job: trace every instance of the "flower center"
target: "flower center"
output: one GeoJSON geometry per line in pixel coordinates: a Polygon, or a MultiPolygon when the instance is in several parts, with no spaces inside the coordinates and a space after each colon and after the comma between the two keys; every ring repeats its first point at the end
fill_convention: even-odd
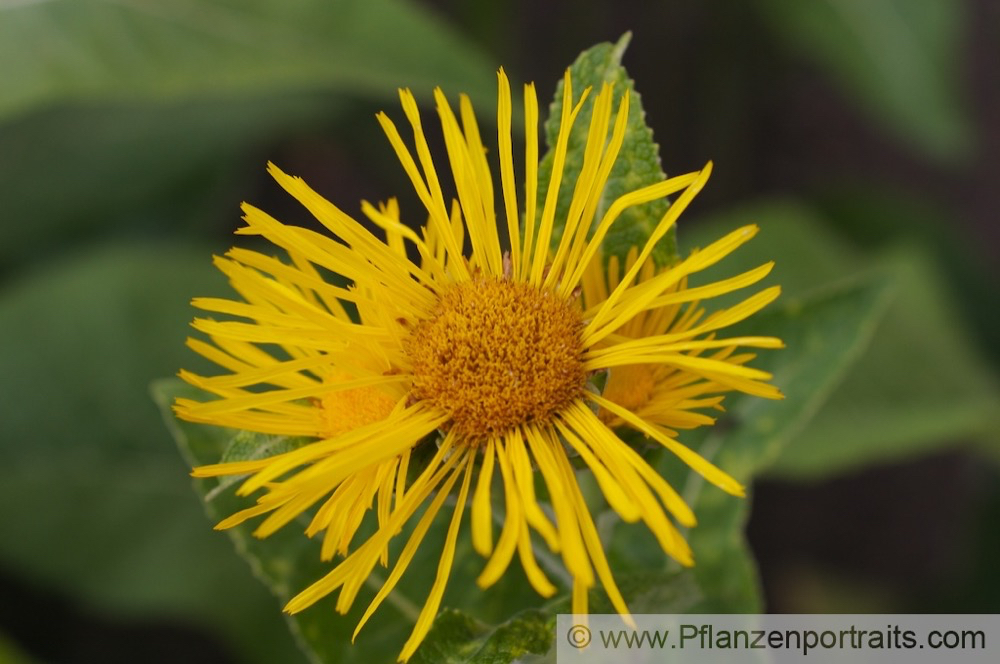
{"type": "Polygon", "coordinates": [[[478,278],[443,290],[429,318],[417,323],[403,344],[412,363],[413,395],[450,415],[452,430],[467,437],[481,438],[502,433],[527,422],[544,421],[582,395],[586,379],[582,357],[582,318],[575,302],[528,284],[493,278],[478,278]]]}
{"type": "MultiPolygon", "coordinates": [[[[395,399],[374,387],[361,387],[328,392],[322,397],[321,406],[324,428],[322,434],[331,438],[365,425],[385,419],[391,412],[395,404],[395,399]]],[[[341,373],[331,377],[336,381],[346,381],[351,379],[350,375],[341,373]]]]}
{"type": "MultiPolygon", "coordinates": [[[[656,385],[655,366],[646,364],[639,365],[628,365],[613,367],[602,395],[607,399],[634,412],[646,404],[649,400],[656,385]]],[[[601,420],[607,423],[615,421],[617,417],[608,411],[602,408],[598,414],[601,420]]]]}

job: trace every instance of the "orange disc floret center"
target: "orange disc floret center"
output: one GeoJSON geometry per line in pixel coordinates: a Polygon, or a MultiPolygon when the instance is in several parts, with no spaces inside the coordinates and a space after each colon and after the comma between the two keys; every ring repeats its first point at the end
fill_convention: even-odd
{"type": "Polygon", "coordinates": [[[486,277],[450,286],[442,292],[430,316],[416,324],[404,343],[404,349],[412,363],[413,398],[427,402],[450,416],[452,430],[473,440],[504,433],[524,423],[544,421],[582,395],[587,378],[582,359],[582,317],[576,302],[530,284],[486,277]]]}
{"type": "MultiPolygon", "coordinates": [[[[603,393],[604,397],[634,412],[638,410],[649,401],[656,386],[657,380],[656,372],[658,367],[654,365],[642,364],[616,367],[612,369],[603,393]]],[[[614,415],[602,408],[599,412],[599,416],[602,421],[609,422],[616,420],[614,415]]]]}
{"type": "MultiPolygon", "coordinates": [[[[383,420],[390,414],[397,402],[391,397],[374,387],[360,387],[330,391],[323,396],[321,401],[324,429],[321,433],[328,437],[334,437],[362,426],[383,420]]],[[[342,381],[352,380],[348,374],[337,374],[337,380],[342,381]]]]}

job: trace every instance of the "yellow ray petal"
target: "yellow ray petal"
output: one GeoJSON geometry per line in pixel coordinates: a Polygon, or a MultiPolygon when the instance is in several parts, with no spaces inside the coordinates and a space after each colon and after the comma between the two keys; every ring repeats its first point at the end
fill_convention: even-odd
{"type": "Polygon", "coordinates": [[[506,509],[504,523],[500,537],[492,555],[477,580],[477,585],[482,588],[487,588],[501,578],[508,567],[516,548],[529,583],[543,597],[550,597],[558,590],[548,579],[538,565],[534,555],[533,547],[527,522],[524,518],[519,492],[502,442],[496,448],[498,461],[504,481],[506,509]]]}
{"type": "Polygon", "coordinates": [[[584,219],[584,210],[589,206],[592,199],[601,195],[604,183],[597,180],[604,150],[612,103],[612,89],[610,84],[605,83],[601,91],[594,100],[591,110],[591,120],[585,145],[581,169],[573,188],[570,205],[563,223],[562,236],[542,285],[547,288],[552,286],[561,274],[564,262],[571,247],[575,247],[580,227],[589,227],[590,219],[584,219]]]}
{"type": "Polygon", "coordinates": [[[617,199],[610,205],[598,224],[579,261],[576,269],[565,283],[564,290],[571,292],[579,283],[585,269],[600,250],[601,244],[610,228],[621,214],[627,209],[631,207],[656,200],[661,199],[684,189],[697,179],[699,173],[691,173],[662,181],[625,194],[617,199]]]}
{"type": "Polygon", "coordinates": [[[621,593],[614,579],[604,553],[604,548],[578,485],[572,468],[565,457],[559,457],[557,461],[561,468],[565,483],[570,490],[570,497],[580,525],[583,538],[588,554],[608,597],[616,611],[628,622],[634,623],[621,593]]]}
{"type": "MultiPolygon", "coordinates": [[[[654,356],[660,357],[678,354],[691,358],[697,357],[686,353],[691,351],[734,347],[739,346],[776,349],[784,348],[783,340],[773,337],[741,337],[677,341],[678,335],[660,335],[637,339],[632,339],[597,349],[589,350],[584,354],[585,366],[590,372],[610,366],[619,366],[623,364],[638,364],[647,362],[649,357],[654,356]]],[[[765,373],[735,364],[730,361],[711,360],[706,366],[726,365],[739,368],[732,371],[737,375],[766,379],[765,373]]],[[[719,367],[714,371],[730,372],[719,367]]]]}
{"type": "MultiPolygon", "coordinates": [[[[620,459],[629,467],[640,475],[641,479],[657,494],[669,512],[683,525],[691,527],[696,523],[694,513],[675,490],[634,450],[623,442],[601,422],[589,408],[581,404],[564,414],[567,423],[593,446],[596,455],[610,464],[620,459]]],[[[623,486],[633,489],[641,501],[643,495],[639,490],[641,482],[633,480],[623,482],[623,486]]],[[[633,477],[627,468],[616,468],[616,475],[625,478],[633,477]]],[[[644,509],[644,516],[652,509],[644,509]]]]}
{"type": "Polygon", "coordinates": [[[613,306],[619,296],[628,288],[656,246],[686,208],[707,182],[712,170],[712,164],[710,161],[698,174],[695,179],[668,208],[663,217],[651,233],[631,268],[628,269],[620,284],[609,296],[608,305],[613,306]]]}
{"type": "Polygon", "coordinates": [[[360,547],[326,575],[302,591],[287,603],[283,610],[292,614],[302,611],[338,588],[344,587],[338,600],[338,606],[346,611],[352,603],[357,591],[367,578],[379,559],[381,550],[386,544],[413,515],[431,492],[440,486],[446,475],[452,472],[461,455],[455,454],[450,455],[454,440],[452,436],[446,436],[435,455],[410,489],[405,498],[392,514],[389,523],[380,529],[360,547]],[[352,588],[346,587],[349,582],[352,588]]]}
{"type": "Polygon", "coordinates": [[[487,556],[491,553],[493,544],[492,540],[491,485],[494,463],[495,439],[490,439],[484,451],[482,463],[476,488],[474,494],[471,515],[472,540],[474,549],[483,556],[487,556]]]}
{"type": "Polygon", "coordinates": [[[530,268],[532,259],[532,250],[534,246],[534,236],[537,199],[538,169],[538,104],[534,84],[526,84],[524,88],[525,130],[525,214],[524,219],[525,231],[522,247],[522,264],[520,272],[523,281],[530,268]]]}
{"type": "Polygon", "coordinates": [[[524,428],[526,439],[548,489],[548,494],[555,512],[562,556],[567,569],[575,579],[580,579],[587,583],[593,584],[593,574],[580,532],[576,514],[569,500],[569,489],[564,484],[564,479],[560,473],[557,458],[566,453],[561,449],[554,449],[558,444],[551,432],[527,424],[524,428]]]}
{"type": "Polygon", "coordinates": [[[677,441],[664,435],[654,426],[650,425],[630,411],[609,400],[590,393],[588,397],[617,416],[637,430],[655,439],[708,481],[729,493],[738,496],[745,496],[745,490],[740,483],[695,452],[677,441]]]}
{"type": "Polygon", "coordinates": [[[739,275],[702,286],[689,288],[681,288],[674,292],[666,294],[654,299],[649,306],[650,310],[674,304],[689,302],[696,302],[717,297],[751,285],[766,277],[772,270],[775,262],[771,261],[739,275]]]}
{"type": "Polygon", "coordinates": [[[560,548],[560,542],[556,529],[548,518],[540,508],[535,496],[534,485],[535,475],[532,469],[531,462],[524,445],[522,435],[519,429],[514,429],[506,437],[505,443],[507,453],[511,463],[514,481],[520,493],[520,498],[528,524],[539,533],[553,552],[558,552],[560,548]]]}
{"type": "Polygon", "coordinates": [[[530,534],[526,521],[521,521],[518,536],[518,552],[524,571],[529,582],[538,594],[546,598],[550,597],[556,593],[557,589],[549,580],[536,561],[530,534]]]}
{"type": "MultiPolygon", "coordinates": [[[[469,153],[469,145],[442,91],[438,87],[435,91],[435,98],[450,163],[474,255],[490,274],[497,275],[502,271],[499,243],[496,237],[496,226],[492,208],[492,186],[486,187],[479,177],[480,173],[474,163],[484,155],[475,156],[469,153]],[[487,192],[489,197],[487,213],[487,192]]],[[[478,138],[478,128],[474,134],[478,138]]],[[[483,149],[480,142],[478,148],[483,149]]]]}
{"type": "Polygon", "coordinates": [[[592,582],[588,584],[583,580],[578,578],[574,578],[571,599],[571,611],[573,615],[574,622],[578,624],[585,620],[588,613],[588,596],[589,588],[593,585],[592,582]]]}
{"type": "Polygon", "coordinates": [[[328,482],[340,477],[346,477],[359,468],[391,457],[412,446],[443,423],[444,417],[422,411],[418,408],[411,408],[391,415],[383,421],[359,427],[331,439],[321,440],[280,455],[255,462],[243,462],[203,466],[195,469],[193,476],[202,477],[217,474],[233,474],[227,466],[243,468],[250,463],[259,464],[259,471],[240,486],[239,495],[245,495],[251,493],[271,481],[300,466],[312,463],[303,473],[307,476],[323,475],[328,482]]]}
{"type": "MultiPolygon", "coordinates": [[[[388,578],[369,605],[352,634],[352,642],[377,608],[394,588],[412,560],[439,510],[447,498],[462,471],[465,470],[460,499],[455,509],[455,514],[462,515],[471,472],[471,462],[474,455],[461,453],[462,460],[454,466],[450,476],[440,488],[410,536],[388,578]]],[[[454,546],[452,529],[450,526],[446,540],[446,550],[442,555],[439,571],[439,578],[441,573],[441,567],[444,563],[449,540],[454,546]]],[[[456,520],[453,514],[452,525],[457,536],[456,520]]],[[[449,558],[448,563],[449,571],[451,562],[449,558]]],[[[431,592],[433,597],[435,585],[431,592]]]]}
{"type": "Polygon", "coordinates": [[[438,611],[450,574],[455,552],[456,542],[468,494],[473,463],[474,455],[470,453],[466,465],[464,478],[459,493],[456,506],[448,530],[433,586],[410,636],[399,655],[399,661],[405,661],[409,659],[427,634],[438,611]]]}
{"type": "MultiPolygon", "coordinates": [[[[548,258],[550,241],[555,220],[555,214],[558,195],[564,168],[569,138],[574,122],[590,92],[589,88],[584,90],[578,102],[574,107],[572,101],[572,86],[568,69],[564,81],[563,109],[555,148],[551,175],[541,216],[538,222],[538,234],[533,252],[531,269],[528,279],[534,285],[541,285],[545,265],[548,258]]],[[[526,219],[526,224],[534,224],[534,220],[526,219]]]]}
{"type": "Polygon", "coordinates": [[[477,579],[477,584],[482,588],[489,587],[499,579],[506,570],[516,549],[520,525],[523,520],[523,515],[519,498],[519,493],[503,443],[499,441],[494,448],[504,486],[505,504],[504,522],[498,542],[484,568],[477,579]]]}
{"type": "Polygon", "coordinates": [[[559,291],[563,296],[570,296],[577,286],[577,282],[564,278],[568,275],[575,274],[580,266],[578,262],[587,245],[587,237],[590,231],[598,209],[603,202],[603,195],[606,184],[624,141],[629,116],[630,90],[626,89],[620,102],[612,135],[601,161],[591,195],[587,201],[582,213],[582,219],[586,222],[579,225],[564,268],[559,291]]]}
{"type": "Polygon", "coordinates": [[[757,226],[750,225],[736,230],[704,249],[693,253],[686,259],[676,266],[643,283],[627,288],[628,281],[622,280],[606,302],[590,321],[584,331],[585,344],[592,346],[633,318],[638,312],[649,308],[652,301],[682,279],[714,264],[752,238],[757,233],[757,226]]]}
{"type": "MultiPolygon", "coordinates": [[[[429,214],[428,224],[434,228],[437,236],[442,242],[451,256],[461,256],[461,249],[456,245],[451,229],[451,223],[422,128],[415,101],[409,91],[400,91],[400,96],[404,109],[413,129],[418,153],[427,178],[425,182],[413,158],[392,121],[382,112],[376,116],[411,181],[418,196],[423,203],[429,214]]],[[[455,261],[455,277],[460,280],[467,280],[470,276],[461,261],[455,261]]]]}
{"type": "Polygon", "coordinates": [[[593,473],[608,503],[623,520],[630,523],[639,520],[641,513],[640,509],[631,498],[626,491],[612,475],[600,460],[592,453],[588,446],[567,427],[557,420],[556,424],[562,436],[571,447],[578,452],[593,473]]]}
{"type": "Polygon", "coordinates": [[[500,162],[500,171],[511,257],[512,275],[513,280],[521,280],[521,252],[520,227],[513,160],[512,121],[512,104],[510,83],[502,67],[498,72],[498,108],[497,115],[498,137],[498,150],[500,162]]]}

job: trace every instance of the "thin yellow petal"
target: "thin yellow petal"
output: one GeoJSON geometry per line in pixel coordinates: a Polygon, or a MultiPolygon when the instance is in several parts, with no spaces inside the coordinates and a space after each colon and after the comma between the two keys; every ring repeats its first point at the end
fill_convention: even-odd
{"type": "Polygon", "coordinates": [[[589,205],[592,199],[601,195],[604,183],[598,181],[598,176],[606,141],[608,125],[610,120],[612,101],[612,87],[606,82],[594,100],[591,110],[591,120],[585,145],[582,166],[574,186],[569,208],[563,223],[562,236],[551,263],[548,273],[543,282],[543,287],[551,287],[561,275],[563,264],[571,248],[575,247],[579,231],[583,226],[589,229],[590,219],[584,219],[584,211],[589,205]]]}
{"type": "Polygon", "coordinates": [[[477,584],[482,588],[489,587],[498,580],[506,570],[512,558],[517,546],[518,535],[523,517],[518,490],[503,443],[499,441],[495,447],[495,451],[503,482],[505,498],[505,509],[504,522],[498,542],[484,568],[477,580],[477,584]]]}
{"type": "Polygon", "coordinates": [[[404,499],[393,512],[389,523],[380,529],[362,545],[329,573],[302,591],[287,603],[283,610],[292,614],[302,611],[338,588],[343,587],[337,605],[345,611],[352,604],[357,591],[368,577],[380,557],[381,550],[386,544],[412,516],[430,493],[436,489],[448,474],[452,472],[461,455],[453,454],[449,456],[454,440],[452,436],[446,436],[434,456],[412,486],[404,499]]]}
{"type": "MultiPolygon", "coordinates": [[[[445,501],[458,478],[462,469],[462,463],[455,465],[451,475],[440,488],[410,536],[389,576],[367,608],[352,634],[352,642],[374,612],[393,589],[408,567],[438,512],[445,501]]],[[[470,464],[465,462],[465,480],[462,487],[467,489],[470,464]]],[[[464,495],[462,500],[456,507],[456,513],[464,507],[464,495]]],[[[464,454],[462,460],[472,455],[464,454]]]]}
{"type": "Polygon", "coordinates": [[[535,222],[537,211],[538,159],[538,104],[534,84],[526,84],[524,88],[525,128],[525,214],[524,219],[525,233],[522,246],[522,278],[526,277],[530,269],[534,244],[535,222]]]}
{"type": "Polygon", "coordinates": [[[556,424],[563,437],[572,448],[578,452],[593,473],[608,503],[625,522],[636,522],[641,516],[641,511],[625,490],[611,474],[583,441],[578,437],[567,427],[557,420],[556,424]]]}
{"type": "MultiPolygon", "coordinates": [[[[393,487],[396,470],[400,461],[398,457],[393,459],[388,463],[384,467],[378,490],[378,497],[377,514],[379,527],[383,527],[388,524],[390,520],[393,495],[393,487]]],[[[389,552],[388,545],[383,549],[380,561],[383,566],[387,566],[389,552]]]]}
{"type": "MultiPolygon", "coordinates": [[[[641,478],[659,497],[668,510],[682,525],[693,527],[696,522],[694,513],[675,490],[634,450],[623,442],[601,422],[593,412],[584,405],[579,404],[564,415],[566,420],[580,436],[589,441],[598,457],[610,464],[616,463],[620,458],[625,465],[615,467],[615,475],[624,478],[633,478],[632,471],[637,472],[641,478]]],[[[623,482],[623,486],[636,492],[637,499],[643,500],[642,482],[632,479],[623,482]]],[[[643,513],[645,519],[652,510],[645,506],[643,513]]],[[[643,501],[647,507],[648,502],[643,501]]]]}
{"type": "Polygon", "coordinates": [[[558,444],[553,435],[546,430],[531,426],[525,426],[525,438],[528,442],[537,465],[547,486],[549,495],[557,520],[562,556],[567,569],[573,577],[592,583],[593,574],[577,522],[576,513],[569,501],[568,488],[564,486],[564,480],[560,473],[557,457],[566,453],[561,449],[554,449],[558,444]]]}
{"type": "Polygon", "coordinates": [[[482,464],[472,502],[471,517],[472,542],[474,548],[480,555],[487,556],[492,552],[493,544],[492,537],[491,488],[495,454],[495,440],[491,438],[488,442],[483,454],[482,464]]]}
{"type": "MultiPolygon", "coordinates": [[[[496,226],[492,208],[492,189],[489,185],[489,211],[485,198],[487,193],[485,184],[481,182],[474,161],[477,158],[469,153],[467,140],[458,124],[449,104],[440,89],[435,89],[435,98],[438,112],[441,119],[443,133],[459,200],[461,204],[474,255],[491,274],[498,275],[502,270],[499,243],[496,237],[496,226]]],[[[475,134],[478,138],[478,129],[475,134]]]]}
{"type": "Polygon", "coordinates": [[[506,436],[506,450],[509,456],[515,484],[519,490],[521,503],[524,509],[525,517],[529,525],[539,533],[553,552],[558,552],[560,548],[560,541],[556,529],[539,506],[535,496],[534,485],[535,475],[520,430],[514,429],[506,436]]]}
{"type": "Polygon", "coordinates": [[[556,593],[557,589],[549,580],[538,564],[535,557],[529,529],[526,522],[521,521],[518,536],[518,553],[528,581],[539,595],[546,598],[550,597],[556,593]]]}
{"type": "Polygon", "coordinates": [[[562,457],[559,461],[566,486],[570,487],[570,497],[574,505],[584,542],[591,561],[606,592],[615,610],[627,620],[632,620],[623,597],[614,579],[604,553],[604,546],[600,540],[598,533],[578,485],[572,468],[566,458],[562,457]]]}
{"type": "Polygon", "coordinates": [[[591,346],[619,328],[639,312],[650,307],[653,300],[682,279],[716,263],[753,237],[757,231],[757,227],[752,225],[738,229],[717,241],[705,249],[693,253],[678,265],[661,273],[649,281],[626,288],[629,282],[623,279],[607,301],[588,323],[583,333],[585,345],[591,346]]]}
{"type": "Polygon", "coordinates": [[[399,655],[399,661],[404,662],[409,659],[426,636],[438,611],[450,574],[455,553],[456,542],[470,486],[474,456],[469,452],[463,481],[446,537],[437,572],[432,588],[410,636],[399,655]]]}
{"type": "MultiPolygon", "coordinates": [[[[555,149],[552,169],[543,209],[538,225],[538,234],[533,252],[531,269],[528,279],[533,285],[541,285],[544,267],[548,258],[549,246],[555,220],[555,214],[558,195],[564,168],[569,138],[574,122],[590,92],[589,88],[584,91],[575,107],[572,102],[572,86],[568,69],[564,78],[564,90],[562,112],[555,149]]],[[[526,219],[526,224],[534,224],[534,220],[526,219]]]]}
{"type": "Polygon", "coordinates": [[[741,484],[692,450],[675,440],[662,434],[656,427],[647,423],[630,411],[600,396],[591,394],[589,398],[608,410],[639,431],[655,439],[708,481],[730,494],[738,496],[745,496],[745,489],[741,484]]]}
{"type": "MultiPolygon", "coordinates": [[[[612,135],[600,164],[592,192],[582,213],[582,219],[587,222],[579,224],[564,270],[563,279],[560,284],[560,293],[564,296],[569,296],[578,285],[572,278],[566,279],[566,275],[575,275],[580,267],[586,268],[586,265],[579,265],[580,258],[587,246],[587,238],[598,208],[601,204],[605,187],[624,141],[629,116],[630,98],[630,91],[626,89],[620,102],[612,135]]],[[[600,299],[606,299],[606,295],[600,299]]]]}
{"type": "Polygon", "coordinates": [[[631,207],[656,200],[661,199],[684,189],[697,179],[699,173],[692,173],[672,178],[641,188],[623,195],[617,199],[610,205],[597,226],[582,255],[577,265],[576,271],[566,280],[564,288],[572,291],[579,282],[585,269],[600,250],[601,244],[613,224],[624,211],[631,207]]]}
{"type": "Polygon", "coordinates": [[[625,290],[638,273],[656,246],[703,187],[709,178],[712,170],[712,164],[710,161],[698,174],[697,178],[685,189],[677,199],[673,201],[658,224],[650,234],[644,246],[632,267],[627,271],[618,287],[609,295],[608,306],[612,306],[616,300],[625,290]]]}
{"type": "Polygon", "coordinates": [[[733,277],[697,287],[679,289],[675,292],[661,296],[653,300],[649,305],[650,309],[654,309],[684,302],[694,302],[714,298],[734,291],[756,283],[768,275],[774,267],[774,262],[772,261],[733,277]]]}
{"type": "Polygon", "coordinates": [[[367,465],[377,463],[397,455],[408,449],[443,423],[444,417],[420,410],[415,407],[390,416],[383,421],[362,426],[331,439],[318,441],[281,455],[267,459],[268,463],[255,475],[247,480],[241,487],[239,493],[245,496],[267,483],[300,466],[312,463],[302,474],[314,477],[318,475],[331,482],[337,477],[344,478],[367,465]]]}
{"type": "Polygon", "coordinates": [[[578,622],[588,615],[588,596],[589,588],[594,584],[588,583],[578,578],[574,578],[571,600],[571,612],[574,617],[574,622],[578,622]]]}
{"type": "Polygon", "coordinates": [[[511,254],[512,277],[516,282],[521,277],[521,251],[520,228],[513,159],[512,122],[512,104],[510,83],[502,67],[498,72],[498,111],[497,115],[498,135],[498,149],[500,161],[500,170],[509,242],[511,254]]]}
{"type": "MultiPolygon", "coordinates": [[[[451,229],[450,219],[423,132],[415,101],[409,91],[400,91],[400,98],[407,116],[413,129],[418,155],[424,167],[424,172],[427,178],[426,182],[394,124],[383,112],[376,116],[420,198],[429,214],[428,224],[434,228],[437,236],[444,244],[450,256],[461,256],[461,249],[456,245],[451,229]]],[[[468,272],[460,261],[455,261],[456,278],[463,280],[468,279],[468,272]]]]}

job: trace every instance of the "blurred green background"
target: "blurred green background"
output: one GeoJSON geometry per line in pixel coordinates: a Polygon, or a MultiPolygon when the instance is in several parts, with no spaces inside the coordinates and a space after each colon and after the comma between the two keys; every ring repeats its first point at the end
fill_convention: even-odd
{"type": "Polygon", "coordinates": [[[397,119],[396,87],[410,86],[425,104],[434,85],[473,96],[486,134],[495,113],[495,69],[504,65],[513,81],[535,81],[545,101],[565,68],[585,47],[634,32],[624,62],[640,93],[668,175],[689,172],[714,159],[714,176],[678,228],[683,251],[741,223],[758,222],[763,232],[737,260],[750,265],[774,258],[787,301],[858,275],[881,270],[892,277],[893,294],[870,344],[754,488],[750,532],[770,610],[789,612],[1000,612],[1000,379],[1000,195],[995,184],[1000,168],[1000,6],[989,0],[754,0],[746,3],[403,0],[0,0],[0,340],[0,597],[0,661],[275,662],[300,660],[272,597],[205,518],[187,471],[147,391],[152,379],[200,366],[184,346],[192,296],[226,292],[209,259],[231,245],[240,200],[249,200],[289,222],[308,223],[262,171],[267,159],[304,178],[348,212],[358,212],[360,200],[400,196],[413,221],[423,221],[417,203],[373,116],[381,108],[397,119]]]}

